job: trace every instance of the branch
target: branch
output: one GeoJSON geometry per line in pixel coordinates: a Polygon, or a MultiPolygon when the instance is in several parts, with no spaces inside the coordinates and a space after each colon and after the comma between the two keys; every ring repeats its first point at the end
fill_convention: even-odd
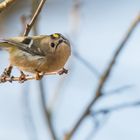
{"type": "Polygon", "coordinates": [[[133,85],[126,85],[119,87],[115,89],[110,90],[103,93],[102,92],[102,96],[107,96],[112,95],[119,94],[125,91],[133,88],[135,86],[133,85]]]}
{"type": "Polygon", "coordinates": [[[12,5],[16,0],[4,0],[4,1],[0,3],[0,13],[4,11],[4,10],[12,5]]]}
{"type": "Polygon", "coordinates": [[[95,116],[99,115],[100,114],[105,114],[112,113],[114,111],[121,110],[119,109],[124,109],[130,107],[140,106],[140,101],[138,101],[136,102],[123,104],[108,108],[104,109],[100,109],[99,111],[92,111],[91,110],[90,115],[94,117],[95,116]]]}
{"type": "Polygon", "coordinates": [[[99,74],[100,75],[97,69],[94,67],[85,59],[76,51],[74,51],[73,54],[77,60],[79,60],[87,69],[88,67],[89,72],[90,70],[95,77],[96,75],[96,78],[99,78],[99,74]]]}
{"type": "Polygon", "coordinates": [[[86,138],[86,140],[90,140],[94,138],[92,137],[96,137],[95,136],[99,130],[103,127],[109,118],[109,114],[104,114],[104,116],[102,118],[98,117],[98,118],[95,116],[92,118],[94,122],[93,121],[94,125],[94,126],[91,131],[86,138]]]}
{"type": "Polygon", "coordinates": [[[111,61],[102,75],[99,80],[99,83],[95,93],[95,97],[93,97],[93,98],[86,108],[85,110],[76,123],[70,131],[64,136],[64,140],[70,140],[72,137],[76,132],[79,127],[87,116],[89,115],[91,107],[93,106],[100,97],[101,96],[103,95],[101,94],[104,87],[104,86],[109,78],[111,73],[113,69],[113,67],[119,55],[123,49],[126,43],[130,37],[134,30],[137,26],[140,21],[140,14],[139,14],[136,19],[137,20],[134,20],[132,24],[128,30],[125,36],[120,44],[117,49],[111,60],[111,61]]]}
{"type": "Polygon", "coordinates": [[[23,36],[27,36],[28,35],[30,31],[38,16],[41,11],[42,8],[46,1],[47,0],[41,0],[41,1],[38,7],[33,16],[31,20],[26,26],[23,36]]]}
{"type": "Polygon", "coordinates": [[[91,109],[90,114],[90,115],[93,119],[95,122],[95,126],[91,132],[89,134],[87,138],[88,139],[94,138],[92,137],[96,135],[95,134],[99,131],[100,128],[104,126],[108,119],[112,112],[113,113],[115,111],[116,111],[129,108],[132,107],[140,106],[140,101],[136,101],[136,102],[129,103],[119,104],[121,105],[116,105],[116,106],[103,109],[100,109],[96,111],[92,111],[91,109]],[[102,115],[102,117],[100,116],[97,115],[102,115]]]}
{"type": "MultiPolygon", "coordinates": [[[[25,77],[20,77],[22,76],[18,77],[13,77],[15,76],[7,77],[0,77],[0,83],[11,82],[12,83],[14,81],[18,81],[19,83],[23,83],[23,82],[36,79],[36,76],[33,76],[25,75],[25,77]]],[[[44,75],[55,75],[59,73],[57,72],[53,72],[51,73],[47,73],[44,75]]],[[[45,76],[40,74],[39,74],[41,76],[45,76]]]]}

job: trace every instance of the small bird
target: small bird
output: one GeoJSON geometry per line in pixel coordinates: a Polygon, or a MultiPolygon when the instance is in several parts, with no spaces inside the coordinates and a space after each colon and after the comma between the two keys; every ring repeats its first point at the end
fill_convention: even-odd
{"type": "Polygon", "coordinates": [[[20,69],[22,74],[24,73],[21,71],[26,71],[31,73],[35,73],[36,75],[36,79],[38,80],[42,78],[40,77],[39,76],[40,73],[46,74],[44,73],[49,73],[59,71],[61,72],[58,74],[66,73],[67,71],[68,70],[64,69],[64,66],[68,59],[71,53],[71,48],[69,40],[65,38],[62,34],[58,33],[53,33],[55,34],[47,35],[32,36],[22,37],[16,37],[5,39],[0,39],[0,47],[5,49],[9,52],[10,58],[10,66],[11,67],[7,68],[7,75],[9,74],[8,71],[12,66],[15,66],[19,68],[20,69]]]}

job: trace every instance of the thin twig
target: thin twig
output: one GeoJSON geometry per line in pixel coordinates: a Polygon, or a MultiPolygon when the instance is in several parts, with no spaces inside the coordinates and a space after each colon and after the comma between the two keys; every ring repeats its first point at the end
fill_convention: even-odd
{"type": "Polygon", "coordinates": [[[125,109],[131,107],[140,106],[140,101],[136,101],[138,102],[127,103],[123,104],[108,108],[102,109],[101,109],[98,111],[92,111],[91,110],[90,115],[94,117],[95,116],[99,115],[100,114],[105,114],[112,113],[114,111],[125,109]]]}
{"type": "MultiPolygon", "coordinates": [[[[14,81],[19,81],[21,83],[25,81],[33,80],[36,79],[36,76],[32,76],[26,75],[24,79],[23,78],[23,81],[21,77],[12,77],[14,76],[9,77],[5,77],[2,79],[1,77],[0,82],[0,83],[11,82],[12,83],[14,81]]],[[[54,75],[59,74],[57,72],[53,72],[51,73],[47,73],[44,75],[54,75]]]]}
{"type": "Polygon", "coordinates": [[[120,87],[119,87],[115,89],[110,90],[103,93],[102,92],[102,96],[107,96],[121,93],[125,91],[133,88],[135,86],[133,85],[125,85],[120,87]]]}
{"type": "Polygon", "coordinates": [[[27,20],[27,16],[23,15],[20,17],[20,19],[22,26],[22,30],[19,35],[20,36],[22,36],[24,32],[26,25],[27,20]]]}
{"type": "Polygon", "coordinates": [[[12,5],[16,0],[4,0],[4,1],[0,3],[0,13],[4,11],[4,10],[12,5]]]}
{"type": "Polygon", "coordinates": [[[87,70],[90,70],[96,78],[99,78],[99,74],[100,75],[97,69],[92,65],[85,59],[76,51],[74,51],[73,54],[77,60],[78,60],[87,68],[89,69],[87,70]]]}
{"type": "Polygon", "coordinates": [[[86,140],[90,140],[94,139],[94,138],[97,133],[105,124],[108,120],[110,116],[110,114],[104,114],[104,115],[101,120],[101,117],[100,119],[95,117],[96,116],[92,117],[95,124],[95,128],[94,126],[93,128],[89,134],[88,135],[86,139],[86,140]]]}
{"type": "Polygon", "coordinates": [[[85,110],[76,123],[70,131],[64,136],[64,140],[70,140],[72,137],[76,132],[79,127],[87,116],[89,115],[91,107],[93,106],[102,94],[101,94],[104,87],[107,81],[108,80],[113,69],[113,67],[119,55],[123,49],[126,43],[130,37],[134,30],[137,26],[140,21],[140,14],[139,14],[136,19],[137,20],[134,20],[132,24],[128,30],[125,36],[120,44],[117,49],[111,60],[111,61],[102,75],[99,80],[99,83],[95,93],[95,95],[91,101],[88,105],[85,110]]]}
{"type": "Polygon", "coordinates": [[[25,32],[24,32],[23,36],[27,36],[29,33],[37,18],[42,9],[43,5],[45,4],[46,0],[41,0],[41,1],[38,7],[33,16],[31,20],[26,26],[25,32]]]}
{"type": "Polygon", "coordinates": [[[94,120],[95,120],[95,118],[97,122],[95,123],[99,123],[98,124],[96,128],[95,126],[88,136],[87,140],[92,138],[93,140],[93,138],[97,132],[98,131],[104,126],[108,119],[112,112],[113,113],[115,111],[126,109],[132,107],[130,108],[140,106],[140,101],[136,101],[136,102],[129,103],[125,103],[123,104],[117,105],[113,107],[106,108],[97,110],[98,111],[92,111],[91,109],[90,114],[90,115],[93,119],[94,120]],[[100,121],[101,117],[101,116],[99,117],[98,115],[103,115],[102,116],[102,121],[101,119],[100,121]],[[100,118],[99,120],[98,121],[97,118],[100,118]]]}

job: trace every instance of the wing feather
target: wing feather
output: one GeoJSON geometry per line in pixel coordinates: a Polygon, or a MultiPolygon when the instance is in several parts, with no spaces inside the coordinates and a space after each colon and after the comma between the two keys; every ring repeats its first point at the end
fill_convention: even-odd
{"type": "Polygon", "coordinates": [[[7,39],[0,39],[0,42],[4,44],[7,44],[8,48],[10,45],[11,47],[14,46],[18,48],[19,49],[31,54],[32,55],[34,55],[45,56],[45,55],[42,50],[41,50],[39,45],[40,45],[38,41],[39,38],[40,40],[40,36],[34,36],[34,39],[30,37],[18,37],[7,39]]]}

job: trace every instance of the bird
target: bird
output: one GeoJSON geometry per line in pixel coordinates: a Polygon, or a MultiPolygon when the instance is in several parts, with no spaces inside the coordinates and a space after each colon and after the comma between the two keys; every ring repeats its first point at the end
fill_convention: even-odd
{"type": "Polygon", "coordinates": [[[5,74],[3,75],[10,76],[11,70],[13,66],[17,67],[21,72],[21,76],[25,76],[24,75],[23,71],[25,71],[36,75],[36,80],[43,78],[40,76],[46,74],[44,73],[49,73],[58,71],[60,72],[59,74],[67,73],[67,71],[64,67],[64,66],[68,59],[71,54],[71,46],[69,40],[65,38],[62,34],[58,33],[53,33],[55,34],[48,35],[28,36],[22,36],[0,39],[0,48],[4,49],[9,52],[10,67],[9,65],[9,67],[5,69],[5,74]]]}

